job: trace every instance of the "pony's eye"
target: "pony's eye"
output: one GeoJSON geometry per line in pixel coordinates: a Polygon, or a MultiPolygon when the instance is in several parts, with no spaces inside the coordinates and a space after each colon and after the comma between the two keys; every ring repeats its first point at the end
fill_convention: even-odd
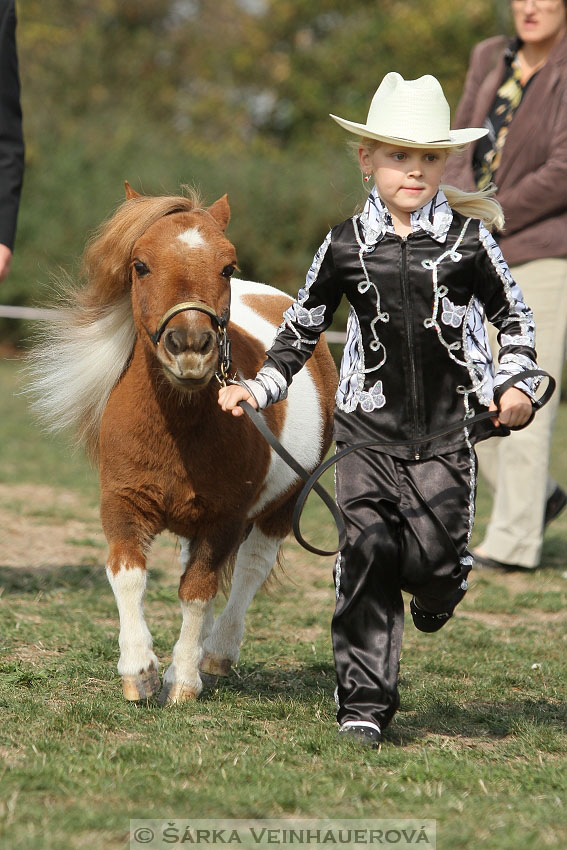
{"type": "Polygon", "coordinates": [[[235,266],[231,264],[225,266],[222,271],[221,274],[222,276],[228,279],[233,275],[235,270],[235,266]]]}
{"type": "Polygon", "coordinates": [[[133,267],[138,277],[143,277],[149,274],[150,270],[146,264],[136,259],[133,263],[133,267]]]}

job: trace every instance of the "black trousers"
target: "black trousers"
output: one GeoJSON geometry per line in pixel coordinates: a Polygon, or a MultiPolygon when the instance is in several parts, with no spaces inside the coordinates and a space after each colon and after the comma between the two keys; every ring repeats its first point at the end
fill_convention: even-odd
{"type": "Polygon", "coordinates": [[[466,448],[450,454],[423,461],[406,461],[367,449],[353,452],[336,465],[336,495],[347,527],[347,540],[336,561],[335,574],[337,600],[331,628],[337,680],[337,721],[371,721],[385,728],[399,706],[398,677],[404,618],[403,590],[415,595],[426,609],[435,612],[450,612],[464,596],[472,560],[467,550],[473,520],[476,479],[476,458],[472,449],[466,448]]]}

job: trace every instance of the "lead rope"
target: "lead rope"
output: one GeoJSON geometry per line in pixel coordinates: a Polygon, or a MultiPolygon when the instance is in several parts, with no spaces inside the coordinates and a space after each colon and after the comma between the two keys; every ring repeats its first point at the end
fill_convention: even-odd
{"type": "MultiPolygon", "coordinates": [[[[261,414],[245,401],[240,401],[240,405],[258,430],[274,450],[305,483],[296,503],[292,519],[292,529],[297,542],[308,551],[321,556],[332,556],[341,550],[346,542],[346,529],[340,510],[332,497],[318,482],[327,469],[352,452],[373,446],[406,447],[415,445],[415,441],[403,440],[393,442],[371,439],[355,443],[342,450],[318,466],[313,473],[309,473],[281,444],[270,430],[261,414]],[[325,503],[333,518],[338,532],[338,547],[333,550],[325,550],[317,548],[304,539],[300,529],[300,521],[304,506],[311,490],[315,491],[325,503]]],[[[532,403],[532,416],[549,401],[556,387],[556,380],[546,372],[540,369],[524,371],[509,378],[499,386],[500,394],[523,379],[540,376],[548,378],[548,384],[541,398],[532,403]]],[[[425,443],[446,436],[493,417],[496,411],[484,411],[453,426],[426,435],[419,441],[425,443]]]]}

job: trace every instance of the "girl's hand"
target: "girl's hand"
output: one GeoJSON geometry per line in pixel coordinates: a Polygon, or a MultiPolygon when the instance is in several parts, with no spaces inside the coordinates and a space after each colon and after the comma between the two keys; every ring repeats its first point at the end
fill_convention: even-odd
{"type": "Polygon", "coordinates": [[[239,406],[239,402],[243,400],[248,402],[253,408],[257,409],[257,403],[253,396],[248,391],[245,387],[236,384],[223,387],[219,390],[218,402],[223,411],[227,412],[231,411],[233,416],[241,416],[245,411],[239,406]]]}
{"type": "MultiPolygon", "coordinates": [[[[523,425],[528,421],[532,414],[532,405],[528,396],[522,391],[514,387],[511,387],[503,393],[500,399],[500,406],[498,415],[491,420],[496,427],[503,425],[510,427],[518,427],[523,425]]],[[[498,409],[493,401],[489,405],[489,410],[497,411],[498,409]]]]}

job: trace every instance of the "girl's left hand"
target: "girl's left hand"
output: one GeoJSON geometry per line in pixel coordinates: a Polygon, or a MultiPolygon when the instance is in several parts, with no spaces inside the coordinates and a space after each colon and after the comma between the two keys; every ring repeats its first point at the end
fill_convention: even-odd
{"type": "MultiPolygon", "coordinates": [[[[523,425],[528,421],[532,414],[532,405],[528,396],[522,391],[514,387],[510,387],[501,396],[498,415],[491,420],[496,427],[503,425],[510,427],[518,427],[523,425]]],[[[496,404],[492,401],[489,406],[489,410],[498,411],[496,404]]]]}

